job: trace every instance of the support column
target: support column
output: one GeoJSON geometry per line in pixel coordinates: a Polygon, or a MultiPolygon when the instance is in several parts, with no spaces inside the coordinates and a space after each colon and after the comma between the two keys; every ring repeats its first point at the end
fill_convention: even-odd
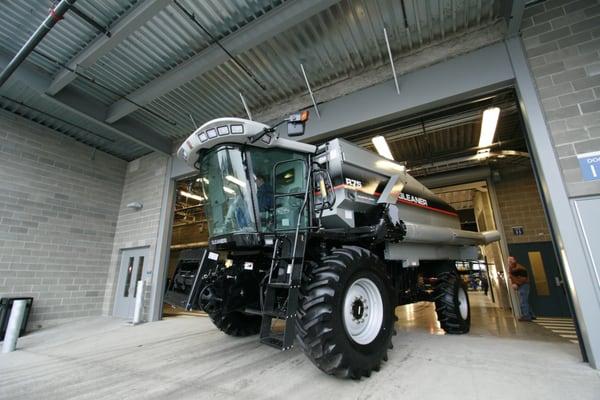
{"type": "Polygon", "coordinates": [[[151,296],[149,306],[149,321],[156,321],[161,319],[162,315],[162,308],[164,291],[164,287],[166,283],[169,261],[172,230],[173,214],[175,198],[175,181],[172,177],[173,157],[169,157],[166,168],[164,189],[161,204],[160,218],[156,243],[153,270],[151,290],[151,296]]]}

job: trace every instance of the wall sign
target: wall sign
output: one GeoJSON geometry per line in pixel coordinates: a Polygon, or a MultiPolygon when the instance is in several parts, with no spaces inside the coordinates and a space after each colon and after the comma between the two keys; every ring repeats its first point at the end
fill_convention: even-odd
{"type": "Polygon", "coordinates": [[[584,181],[600,180],[600,151],[595,152],[591,152],[577,155],[582,175],[584,181]]]}
{"type": "Polygon", "coordinates": [[[516,236],[522,236],[524,234],[524,230],[523,226],[514,226],[516,227],[512,227],[513,234],[516,236]]]}

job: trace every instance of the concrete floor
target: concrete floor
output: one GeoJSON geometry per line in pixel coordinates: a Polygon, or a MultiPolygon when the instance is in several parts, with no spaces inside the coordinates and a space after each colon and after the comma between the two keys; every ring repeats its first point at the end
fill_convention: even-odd
{"type": "Polygon", "coordinates": [[[208,318],[181,316],[133,327],[119,320],[96,318],[76,321],[69,326],[59,326],[36,332],[20,339],[18,352],[0,355],[0,399],[203,399],[314,399],[327,398],[348,399],[426,399],[431,398],[462,399],[554,399],[575,398],[579,400],[600,398],[600,373],[582,362],[576,345],[535,324],[515,322],[507,313],[495,308],[480,294],[472,294],[472,331],[468,335],[446,336],[438,329],[431,304],[423,303],[398,308],[398,334],[394,339],[395,347],[380,372],[362,381],[337,380],[321,373],[298,351],[281,352],[259,344],[256,337],[239,339],[226,336],[213,328],[208,318]]]}

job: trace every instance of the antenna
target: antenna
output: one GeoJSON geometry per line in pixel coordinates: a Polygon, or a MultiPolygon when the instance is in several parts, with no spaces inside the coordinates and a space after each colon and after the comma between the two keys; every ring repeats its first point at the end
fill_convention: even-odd
{"type": "Polygon", "coordinates": [[[301,70],[305,80],[311,100],[312,100],[313,105],[318,118],[320,118],[320,114],[317,105],[313,92],[306,74],[303,64],[300,64],[301,70]]]}
{"type": "Polygon", "coordinates": [[[400,92],[398,80],[395,68],[394,63],[393,57],[389,41],[386,29],[384,28],[383,30],[387,49],[393,74],[397,94],[400,94],[400,92]]]}
{"type": "Polygon", "coordinates": [[[192,114],[190,113],[189,112],[189,116],[194,126],[194,129],[198,129],[198,127],[194,119],[192,114]]]}
{"type": "Polygon", "coordinates": [[[253,119],[244,97],[241,92],[239,92],[240,98],[242,102],[244,108],[247,114],[248,118],[248,119],[252,121],[253,119]]]}

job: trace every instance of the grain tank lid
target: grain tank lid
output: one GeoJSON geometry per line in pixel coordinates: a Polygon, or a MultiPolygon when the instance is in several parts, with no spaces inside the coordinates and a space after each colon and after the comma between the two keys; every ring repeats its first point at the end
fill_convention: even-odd
{"type": "Polygon", "coordinates": [[[316,146],[299,142],[292,140],[279,137],[276,132],[267,132],[253,143],[251,139],[271,128],[268,125],[258,122],[240,118],[230,117],[211,120],[204,124],[191,134],[180,147],[177,152],[177,156],[193,167],[198,158],[198,152],[202,149],[209,149],[223,143],[242,144],[264,148],[281,148],[306,153],[314,153],[316,150],[316,146]]]}
{"type": "Polygon", "coordinates": [[[410,171],[401,163],[385,158],[373,152],[359,146],[344,139],[337,138],[328,142],[330,151],[336,152],[337,151],[341,152],[341,158],[340,162],[351,165],[361,169],[371,171],[389,177],[396,175],[402,176],[404,183],[403,192],[426,200],[437,204],[444,209],[452,212],[456,211],[451,206],[421,183],[410,175],[410,171]]]}

